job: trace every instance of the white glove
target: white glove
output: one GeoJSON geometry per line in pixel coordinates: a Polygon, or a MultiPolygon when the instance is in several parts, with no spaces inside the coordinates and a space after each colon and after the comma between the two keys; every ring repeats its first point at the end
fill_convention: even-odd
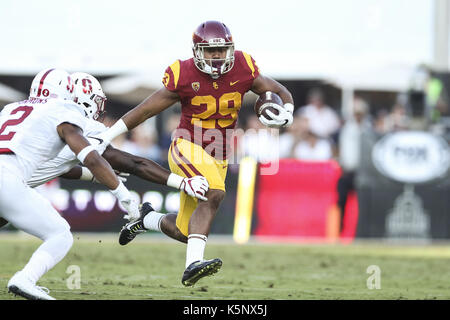
{"type": "Polygon", "coordinates": [[[183,177],[173,173],[171,173],[168,178],[167,183],[168,186],[178,189],[183,191],[190,196],[200,199],[204,201],[208,201],[205,195],[209,188],[209,184],[206,179],[202,176],[195,176],[191,178],[183,178],[183,177]]]}
{"type": "Polygon", "coordinates": [[[269,110],[266,111],[266,114],[271,118],[270,120],[265,117],[262,115],[259,116],[259,121],[268,127],[273,128],[289,127],[292,124],[293,120],[293,113],[287,110],[283,107],[276,104],[271,104],[270,102],[270,106],[271,106],[277,110],[280,114],[276,115],[269,110]]]}
{"type": "Polygon", "coordinates": [[[140,218],[139,205],[137,201],[133,199],[129,199],[120,201],[121,205],[125,208],[128,213],[127,215],[124,215],[124,219],[131,221],[129,222],[134,221],[140,218]]]}
{"type": "Polygon", "coordinates": [[[133,199],[129,191],[124,185],[121,181],[118,186],[115,190],[110,190],[112,194],[116,197],[125,210],[127,211],[128,215],[125,215],[124,218],[133,221],[137,220],[140,216],[139,208],[138,203],[135,199],[133,199]]]}
{"type": "Polygon", "coordinates": [[[202,176],[193,176],[195,177],[188,178],[184,178],[181,184],[179,189],[184,191],[184,192],[190,196],[197,198],[201,200],[205,201],[209,200],[205,197],[205,195],[209,188],[209,185],[207,179],[202,176]]]}

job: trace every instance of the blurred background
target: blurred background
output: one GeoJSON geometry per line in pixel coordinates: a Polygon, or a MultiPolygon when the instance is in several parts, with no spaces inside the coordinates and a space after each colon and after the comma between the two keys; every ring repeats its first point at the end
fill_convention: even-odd
{"type": "MultiPolygon", "coordinates": [[[[269,130],[263,127],[254,114],[253,104],[257,97],[249,91],[240,112],[232,158],[227,177],[227,194],[211,230],[215,234],[233,235],[236,241],[245,242],[249,236],[322,241],[351,240],[358,238],[417,239],[424,241],[450,238],[450,187],[448,178],[450,126],[449,95],[450,91],[449,50],[450,3],[445,0],[386,0],[246,1],[231,0],[216,5],[209,2],[163,1],[43,1],[2,0],[0,7],[1,48],[0,53],[0,107],[27,97],[32,78],[43,68],[58,67],[71,72],[81,71],[90,73],[99,79],[108,98],[106,124],[112,124],[125,113],[162,86],[163,71],[177,59],[187,60],[192,57],[191,42],[192,31],[204,20],[221,20],[231,29],[236,49],[252,54],[262,73],[279,81],[292,92],[295,103],[295,121],[288,130],[269,130]],[[255,176],[240,176],[243,158],[257,170],[255,176]],[[252,181],[251,191],[240,187],[243,180],[252,181]],[[264,174],[264,169],[276,166],[276,173],[264,174]]],[[[58,179],[40,188],[76,231],[119,231],[124,222],[114,198],[104,187],[84,182],[58,179]]],[[[112,142],[117,148],[154,160],[167,168],[167,152],[173,130],[178,126],[180,106],[176,105],[112,142]]],[[[151,201],[160,212],[178,212],[178,192],[131,176],[127,185],[141,201],[151,201]]],[[[13,230],[12,225],[2,230],[13,230]]]]}

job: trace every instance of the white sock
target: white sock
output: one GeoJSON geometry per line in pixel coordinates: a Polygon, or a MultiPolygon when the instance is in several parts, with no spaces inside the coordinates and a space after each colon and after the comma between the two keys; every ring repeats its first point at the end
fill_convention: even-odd
{"type": "Polygon", "coordinates": [[[73,243],[73,238],[70,230],[66,230],[56,235],[52,236],[43,242],[34,253],[22,271],[27,277],[35,283],[46,273],[62,260],[70,249],[73,243]]]}
{"type": "Polygon", "coordinates": [[[207,236],[200,234],[190,234],[188,237],[187,244],[186,259],[186,263],[185,267],[187,268],[190,264],[196,261],[201,261],[203,260],[204,252],[207,240],[207,236]]]}
{"type": "Polygon", "coordinates": [[[22,269],[22,273],[28,277],[34,284],[46,273],[55,265],[54,259],[50,254],[43,250],[39,250],[34,253],[25,267],[22,269]]]}
{"type": "Polygon", "coordinates": [[[145,216],[143,220],[144,226],[146,229],[161,232],[160,224],[162,219],[165,215],[166,214],[159,213],[155,211],[152,211],[145,216]]]}

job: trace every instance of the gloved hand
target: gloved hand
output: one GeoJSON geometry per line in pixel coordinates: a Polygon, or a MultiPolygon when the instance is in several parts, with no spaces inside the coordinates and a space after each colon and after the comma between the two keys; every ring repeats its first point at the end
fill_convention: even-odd
{"type": "Polygon", "coordinates": [[[125,200],[120,201],[121,205],[125,208],[128,214],[124,215],[124,219],[131,221],[129,222],[134,221],[140,218],[141,215],[139,209],[139,203],[135,200],[130,198],[125,200]]]}
{"type": "Polygon", "coordinates": [[[118,200],[125,210],[127,211],[128,215],[125,215],[124,218],[133,221],[137,220],[140,216],[139,207],[138,202],[134,199],[133,199],[131,194],[129,191],[122,182],[120,182],[118,187],[114,190],[110,190],[113,195],[115,195],[118,200]]]}
{"type": "Polygon", "coordinates": [[[188,178],[184,178],[181,183],[179,189],[183,191],[190,196],[197,198],[204,201],[207,201],[207,198],[205,196],[209,188],[209,185],[207,179],[202,176],[193,176],[195,177],[188,178]]]}
{"type": "Polygon", "coordinates": [[[276,115],[268,109],[265,113],[271,118],[270,120],[265,117],[262,115],[259,116],[259,121],[268,127],[273,128],[289,127],[292,124],[293,120],[293,115],[291,111],[286,109],[282,106],[275,104],[271,104],[271,106],[277,110],[279,111],[278,115],[276,115]]]}

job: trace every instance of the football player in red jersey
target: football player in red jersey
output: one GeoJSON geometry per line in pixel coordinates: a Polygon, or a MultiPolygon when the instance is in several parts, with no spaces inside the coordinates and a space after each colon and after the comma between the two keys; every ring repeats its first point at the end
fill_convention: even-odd
{"type": "Polygon", "coordinates": [[[181,102],[182,114],[180,122],[169,150],[169,165],[172,172],[187,177],[198,175],[204,176],[209,184],[206,201],[199,200],[180,192],[180,208],[178,214],[161,214],[154,211],[148,203],[143,205],[141,218],[124,226],[120,235],[120,243],[125,244],[132,240],[137,234],[146,230],[158,230],[175,239],[187,243],[185,270],[182,279],[183,285],[190,286],[196,283],[200,278],[218,272],[223,262],[219,259],[204,260],[203,256],[210,228],[218,208],[225,195],[225,180],[227,169],[227,158],[230,148],[230,141],[242,103],[244,94],[250,90],[259,95],[267,91],[277,93],[283,101],[284,106],[278,106],[278,115],[272,114],[272,119],[260,118],[261,122],[270,127],[284,127],[292,124],[294,107],[292,95],[284,86],[267,76],[262,75],[250,54],[234,49],[234,43],[227,25],[217,21],[206,21],[198,26],[193,35],[193,58],[183,61],[177,60],[166,69],[163,79],[164,86],[122,117],[101,137],[106,141],[110,141],[115,137],[133,128],[177,102],[181,102]]]}

